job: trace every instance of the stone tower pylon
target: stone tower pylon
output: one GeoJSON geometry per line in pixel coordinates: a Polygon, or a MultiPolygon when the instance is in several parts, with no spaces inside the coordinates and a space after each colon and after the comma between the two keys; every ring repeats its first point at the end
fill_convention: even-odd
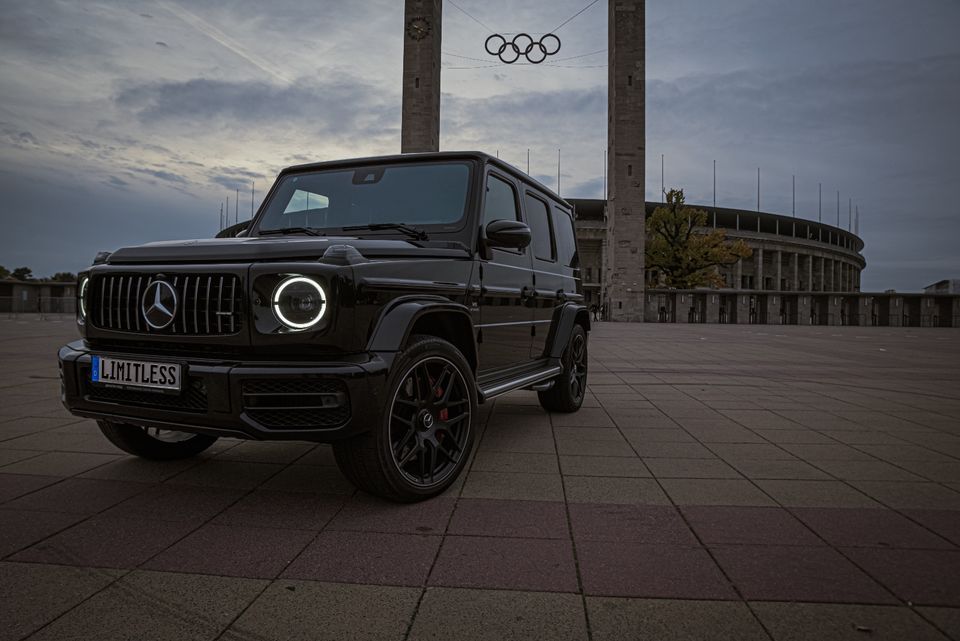
{"type": "Polygon", "coordinates": [[[403,69],[401,153],[439,151],[440,100],[442,0],[405,0],[403,69]]]}
{"type": "Polygon", "coordinates": [[[608,0],[608,179],[606,269],[606,301],[609,319],[616,321],[642,321],[644,308],[645,258],[645,0],[608,0]]]}

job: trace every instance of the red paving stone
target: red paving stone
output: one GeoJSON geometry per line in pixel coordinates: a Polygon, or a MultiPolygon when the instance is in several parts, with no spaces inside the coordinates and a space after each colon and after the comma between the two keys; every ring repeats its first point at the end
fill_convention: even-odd
{"type": "Polygon", "coordinates": [[[577,543],[577,551],[585,594],[603,596],[644,597],[694,599],[736,599],[736,593],[704,548],[689,546],[655,545],[599,541],[586,541],[577,543]]]}
{"type": "Polygon", "coordinates": [[[835,550],[825,547],[729,546],[711,547],[713,555],[744,597],[749,600],[873,603],[892,603],[897,601],[878,584],[835,550]]]}
{"type": "Polygon", "coordinates": [[[446,536],[434,569],[429,580],[430,585],[443,586],[566,592],[574,592],[578,590],[572,546],[570,542],[538,539],[446,536]]]}
{"type": "Polygon", "coordinates": [[[900,550],[866,549],[844,549],[846,554],[904,601],[924,605],[960,606],[960,550],[900,550]]]}
{"type": "Polygon", "coordinates": [[[675,507],[668,506],[621,505],[599,504],[571,504],[569,510],[574,539],[578,541],[626,541],[653,544],[696,545],[697,541],[675,507]]]}
{"type": "Polygon", "coordinates": [[[422,534],[442,534],[454,508],[455,499],[442,497],[429,501],[411,504],[403,504],[393,503],[364,494],[359,494],[346,502],[329,525],[327,529],[422,534]]]}
{"type": "Polygon", "coordinates": [[[419,586],[424,584],[441,541],[440,537],[432,536],[344,531],[322,532],[282,574],[287,578],[316,580],[321,581],[391,585],[419,586]]]}
{"type": "Polygon", "coordinates": [[[823,545],[822,541],[786,510],[779,508],[760,507],[684,506],[681,511],[701,541],[706,544],[802,545],[823,545]]]}
{"type": "Polygon", "coordinates": [[[274,578],[294,559],[315,536],[314,532],[295,530],[284,530],[259,527],[245,527],[214,525],[208,524],[195,531],[150,560],[142,567],[155,570],[209,574],[254,578],[274,578]]]}
{"type": "Polygon", "coordinates": [[[134,568],[167,548],[192,530],[194,526],[188,523],[124,518],[93,517],[55,535],[13,556],[11,560],[96,567],[134,568]]]}
{"type": "Polygon", "coordinates": [[[831,508],[799,508],[792,510],[794,514],[831,545],[839,547],[847,546],[860,547],[954,549],[953,544],[894,511],[881,509],[831,508]]]}
{"type": "Polygon", "coordinates": [[[565,504],[556,502],[522,501],[490,499],[464,499],[459,500],[448,530],[449,534],[523,538],[537,538],[566,539],[570,537],[565,504]]]}

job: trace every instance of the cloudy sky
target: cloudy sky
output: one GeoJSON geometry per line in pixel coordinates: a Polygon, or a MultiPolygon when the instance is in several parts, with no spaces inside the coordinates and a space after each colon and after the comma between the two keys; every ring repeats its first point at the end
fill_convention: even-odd
{"type": "MultiPolygon", "coordinates": [[[[36,0],[5,5],[0,21],[0,265],[30,265],[38,275],[83,268],[97,251],[152,240],[209,236],[217,232],[221,202],[240,188],[240,218],[250,215],[252,181],[259,198],[281,167],[299,162],[399,152],[403,3],[399,0],[292,0],[217,2],[210,0],[136,0],[89,2],[36,0]]],[[[712,202],[712,162],[717,159],[718,205],[756,207],[756,170],[761,167],[762,210],[791,213],[791,176],[797,176],[797,216],[817,219],[817,184],[823,182],[823,220],[836,222],[836,191],[840,191],[842,224],[846,226],[849,197],[858,206],[867,262],[863,288],[915,290],[944,277],[960,277],[960,200],[956,195],[960,164],[960,4],[956,0],[671,0],[650,0],[647,7],[647,197],[660,194],[660,154],[665,154],[665,184],[685,188],[689,202],[712,202]]],[[[549,66],[508,66],[489,63],[482,44],[489,31],[545,33],[585,6],[589,0],[456,0],[476,21],[448,1],[443,15],[442,149],[483,149],[524,167],[530,147],[533,174],[555,186],[557,148],[562,149],[562,194],[571,197],[600,197],[606,139],[606,0],[602,0],[558,31],[564,45],[549,66]]]]}

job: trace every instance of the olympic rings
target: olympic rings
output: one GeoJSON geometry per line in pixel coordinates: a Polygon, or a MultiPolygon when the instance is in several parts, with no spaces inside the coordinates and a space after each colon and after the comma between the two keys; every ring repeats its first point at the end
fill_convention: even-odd
{"type": "Polygon", "coordinates": [[[499,57],[500,61],[506,64],[513,64],[522,56],[526,58],[527,62],[533,64],[540,64],[548,57],[559,52],[561,45],[559,37],[551,33],[545,34],[538,40],[534,40],[529,34],[523,33],[514,34],[512,39],[508,41],[503,35],[497,34],[490,35],[485,41],[484,48],[489,55],[499,57]]]}

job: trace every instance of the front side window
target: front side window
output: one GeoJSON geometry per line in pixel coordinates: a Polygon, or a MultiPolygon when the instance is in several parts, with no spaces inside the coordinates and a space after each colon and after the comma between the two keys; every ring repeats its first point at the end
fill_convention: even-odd
{"type": "Polygon", "coordinates": [[[470,178],[470,164],[458,162],[425,164],[407,164],[324,170],[285,176],[280,182],[259,223],[259,231],[297,227],[335,230],[351,226],[395,223],[430,228],[436,231],[452,231],[461,228],[466,209],[470,178]]]}
{"type": "Polygon", "coordinates": [[[503,179],[491,174],[488,178],[484,208],[483,225],[484,229],[492,221],[505,219],[514,220],[519,220],[515,191],[513,187],[503,179]]]}

